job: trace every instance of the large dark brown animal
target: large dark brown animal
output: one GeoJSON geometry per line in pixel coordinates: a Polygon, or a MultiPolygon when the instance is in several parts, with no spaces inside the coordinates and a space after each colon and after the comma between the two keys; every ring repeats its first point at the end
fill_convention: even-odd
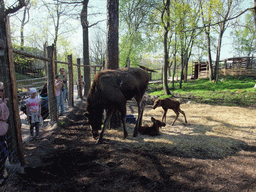
{"type": "Polygon", "coordinates": [[[151,117],[151,121],[154,123],[150,126],[140,126],[138,131],[139,131],[140,134],[145,135],[155,136],[160,134],[159,132],[159,128],[164,127],[162,126],[166,126],[166,124],[165,123],[155,119],[154,117],[151,117]]]}
{"type": "Polygon", "coordinates": [[[175,112],[176,116],[176,117],[173,123],[171,124],[174,125],[175,121],[178,119],[179,115],[179,113],[182,113],[184,115],[186,124],[187,124],[187,121],[184,111],[183,112],[180,108],[180,102],[175,100],[169,99],[171,98],[167,98],[165,99],[158,99],[154,102],[153,109],[154,109],[158,107],[162,107],[164,111],[164,113],[162,117],[162,121],[166,122],[166,114],[168,110],[168,109],[172,109],[175,112]]]}
{"type": "MultiPolygon", "coordinates": [[[[138,68],[121,68],[123,69],[111,70],[105,70],[96,75],[87,97],[87,116],[89,120],[89,124],[91,125],[93,137],[95,138],[99,137],[98,142],[99,143],[102,141],[103,135],[106,128],[110,121],[112,116],[117,108],[121,113],[121,117],[123,126],[124,134],[125,139],[128,135],[125,125],[126,107],[127,100],[129,100],[134,97],[137,103],[138,107],[139,114],[143,113],[140,106],[142,98],[144,94],[148,84],[149,80],[149,76],[147,72],[142,69],[138,68]],[[104,126],[99,136],[98,130],[102,129],[101,128],[103,111],[105,108],[107,112],[107,116],[104,123],[104,126]]],[[[133,136],[137,136],[138,132],[139,120],[137,120],[133,136]]]]}

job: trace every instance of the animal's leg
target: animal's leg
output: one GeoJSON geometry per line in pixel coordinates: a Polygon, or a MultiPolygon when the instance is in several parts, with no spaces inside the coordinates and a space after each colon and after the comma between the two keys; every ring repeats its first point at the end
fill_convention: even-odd
{"type": "Polygon", "coordinates": [[[166,124],[166,116],[168,109],[164,109],[164,113],[162,117],[162,122],[165,122],[166,124]]]}
{"type": "Polygon", "coordinates": [[[122,118],[123,127],[124,135],[124,139],[126,139],[128,135],[128,133],[126,129],[126,125],[125,122],[126,124],[125,120],[125,116],[123,117],[122,118]]]}
{"type": "Polygon", "coordinates": [[[187,120],[185,114],[185,112],[180,109],[179,108],[179,112],[182,113],[185,118],[185,121],[187,125],[187,120]]]}
{"type": "Polygon", "coordinates": [[[146,104],[144,103],[146,102],[141,102],[138,106],[138,112],[139,110],[138,117],[134,131],[133,137],[134,136],[135,138],[138,134],[138,130],[141,125],[142,121],[143,112],[146,104]]]}
{"type": "Polygon", "coordinates": [[[101,143],[102,141],[103,136],[104,132],[110,121],[113,115],[116,110],[115,108],[112,109],[107,111],[107,116],[104,123],[104,126],[101,132],[98,140],[97,143],[101,143]]]}
{"type": "Polygon", "coordinates": [[[176,112],[176,117],[173,123],[172,122],[172,127],[177,119],[178,119],[179,115],[179,111],[174,110],[175,114],[176,112]]]}
{"type": "Polygon", "coordinates": [[[119,105],[119,110],[121,113],[121,118],[123,126],[124,135],[124,139],[127,138],[128,134],[127,130],[126,129],[126,124],[125,120],[126,112],[126,103],[125,101],[124,105],[119,105]]]}

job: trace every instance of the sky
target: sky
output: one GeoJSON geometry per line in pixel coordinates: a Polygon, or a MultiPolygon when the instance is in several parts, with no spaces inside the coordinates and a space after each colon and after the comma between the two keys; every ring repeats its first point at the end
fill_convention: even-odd
{"type": "MultiPolygon", "coordinates": [[[[105,21],[101,22],[95,26],[89,28],[89,43],[90,41],[91,45],[95,38],[95,34],[97,34],[99,30],[103,37],[105,32],[106,34],[106,17],[107,19],[106,12],[106,4],[107,0],[90,0],[88,6],[88,12],[89,16],[88,17],[89,25],[91,25],[96,22],[99,21],[103,20],[105,21]]],[[[82,57],[82,28],[80,24],[80,20],[78,18],[76,21],[72,21],[69,25],[74,25],[76,26],[76,30],[64,37],[67,38],[71,41],[73,46],[76,50],[76,54],[80,57],[82,57]]],[[[231,57],[235,56],[234,55],[232,47],[232,39],[230,36],[231,29],[228,29],[224,34],[222,45],[221,54],[221,59],[231,57]]],[[[42,14],[38,14],[38,12],[33,12],[35,13],[31,13],[30,17],[31,17],[30,23],[26,26],[25,31],[26,31],[33,28],[29,25],[33,23],[34,22],[38,22],[36,17],[44,17],[43,12],[42,14]]],[[[243,9],[245,9],[249,7],[253,7],[254,0],[245,0],[245,2],[243,5],[243,9]]],[[[15,27],[19,27],[19,22],[17,18],[17,17],[21,18],[21,10],[20,13],[16,15],[17,16],[11,18],[11,22],[16,23],[15,27]]],[[[8,0],[8,5],[12,5],[13,2],[16,2],[16,0],[8,0]]],[[[19,36],[19,33],[16,32],[15,36],[19,36]]],[[[54,0],[52,0],[45,0],[50,2],[54,0]]],[[[214,55],[213,53],[213,60],[215,60],[214,55]]],[[[54,42],[49,42],[49,44],[50,44],[54,42]]]]}

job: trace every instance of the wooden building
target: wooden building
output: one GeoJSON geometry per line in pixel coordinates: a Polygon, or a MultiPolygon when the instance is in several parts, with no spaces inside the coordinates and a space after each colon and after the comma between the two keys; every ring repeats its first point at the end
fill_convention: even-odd
{"type": "Polygon", "coordinates": [[[154,72],[158,72],[154,70],[141,65],[138,65],[140,68],[148,72],[149,76],[150,76],[150,80],[152,80],[152,73],[154,72]]]}
{"type": "MultiPolygon", "coordinates": [[[[256,76],[256,58],[252,56],[253,57],[235,57],[224,59],[225,60],[220,60],[219,75],[226,76],[228,75],[233,76],[256,76]]],[[[207,61],[203,61],[205,62],[193,62],[192,64],[192,68],[191,79],[196,79],[200,78],[209,77],[209,65],[207,61]]],[[[213,62],[213,71],[215,67],[215,62],[213,62]]]]}

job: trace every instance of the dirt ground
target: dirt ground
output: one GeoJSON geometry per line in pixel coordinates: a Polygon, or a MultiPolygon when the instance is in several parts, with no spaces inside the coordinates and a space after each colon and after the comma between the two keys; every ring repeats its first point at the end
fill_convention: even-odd
{"type": "MultiPolygon", "coordinates": [[[[119,192],[134,191],[169,191],[225,191],[229,192],[256,191],[256,114],[256,109],[251,108],[216,106],[197,104],[182,104],[181,109],[185,111],[189,124],[184,126],[184,118],[181,114],[174,126],[170,126],[175,117],[173,112],[169,111],[167,115],[167,126],[161,129],[161,135],[154,137],[138,135],[136,138],[132,138],[133,124],[127,124],[129,135],[127,139],[123,140],[123,130],[107,130],[105,134],[103,144],[96,144],[91,135],[91,130],[87,124],[84,115],[84,104],[81,102],[76,109],[69,114],[66,119],[61,121],[56,129],[47,131],[42,136],[42,140],[25,143],[25,151],[27,166],[24,174],[18,174],[12,183],[12,191],[87,191],[91,192],[108,191],[119,192]]],[[[152,110],[152,106],[148,105],[145,111],[142,122],[150,124],[150,117],[153,116],[160,120],[163,113],[162,109],[152,110]]],[[[128,106],[128,114],[137,114],[137,107],[131,102],[128,106]]]]}

